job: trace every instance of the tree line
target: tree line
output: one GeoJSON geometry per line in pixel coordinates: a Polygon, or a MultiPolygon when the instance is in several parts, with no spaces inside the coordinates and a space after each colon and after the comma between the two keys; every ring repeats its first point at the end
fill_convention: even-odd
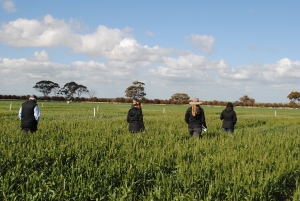
{"type": "MultiPolygon", "coordinates": [[[[38,91],[44,95],[38,99],[40,100],[47,101],[61,101],[70,100],[80,102],[97,102],[120,103],[131,103],[133,98],[140,99],[143,103],[154,104],[188,104],[190,101],[190,96],[185,93],[176,93],[172,95],[169,99],[161,100],[163,99],[155,99],[151,100],[146,98],[145,87],[145,83],[138,81],[132,82],[132,85],[128,86],[125,91],[125,95],[127,98],[122,97],[112,98],[98,98],[94,96],[98,93],[94,90],[88,90],[86,86],[77,83],[73,81],[66,83],[61,89],[58,83],[47,80],[43,80],[36,83],[33,87],[38,91]],[[90,98],[81,97],[84,92],[88,94],[90,98]],[[53,92],[54,96],[48,96],[53,92]],[[77,94],[77,97],[74,95],[77,94]]],[[[300,99],[300,92],[296,92],[292,91],[287,97],[291,102],[287,104],[277,103],[256,103],[254,98],[251,98],[247,95],[243,95],[239,100],[233,102],[234,106],[264,107],[277,107],[298,108],[300,99]]],[[[29,95],[24,96],[8,95],[0,95],[0,99],[19,100],[27,100],[29,97],[29,95]]],[[[203,101],[203,105],[226,106],[227,102],[214,100],[212,101],[203,101]]]]}
{"type": "MultiPolygon", "coordinates": [[[[299,105],[292,101],[289,103],[257,103],[248,101],[246,102],[239,101],[238,101],[231,102],[235,105],[233,106],[252,107],[256,107],[289,108],[299,108],[299,105]]],[[[118,103],[132,103],[132,99],[130,98],[119,97],[115,98],[99,98],[95,97],[91,98],[79,97],[74,97],[70,99],[74,102],[85,102],[118,103]]],[[[189,100],[181,100],[177,101],[173,99],[148,99],[144,97],[140,99],[142,103],[147,104],[178,105],[186,105],[191,101],[189,100]]],[[[30,95],[16,96],[18,95],[0,95],[0,100],[28,100],[28,99],[30,95]]],[[[66,98],[62,96],[40,96],[42,97],[38,97],[39,101],[59,101],[61,102],[66,101],[66,98]]],[[[202,105],[213,106],[226,106],[227,102],[225,101],[211,100],[213,101],[203,101],[202,105]]]]}

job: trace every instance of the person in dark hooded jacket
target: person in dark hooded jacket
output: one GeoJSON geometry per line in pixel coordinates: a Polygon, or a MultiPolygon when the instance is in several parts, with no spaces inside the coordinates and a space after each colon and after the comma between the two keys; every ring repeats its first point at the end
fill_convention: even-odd
{"type": "Polygon", "coordinates": [[[223,120],[222,127],[222,129],[226,132],[230,132],[232,135],[234,131],[234,127],[237,121],[237,117],[235,112],[233,108],[233,104],[230,102],[228,102],[226,108],[221,112],[220,119],[223,120]]]}
{"type": "Polygon", "coordinates": [[[134,103],[134,107],[129,110],[127,116],[127,121],[129,124],[129,132],[134,133],[140,132],[144,132],[145,128],[143,120],[143,116],[141,108],[141,103],[137,101],[134,103]]]}

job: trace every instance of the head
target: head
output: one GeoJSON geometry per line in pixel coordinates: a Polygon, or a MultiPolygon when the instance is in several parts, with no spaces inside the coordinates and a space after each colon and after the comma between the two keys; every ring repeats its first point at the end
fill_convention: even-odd
{"type": "Polygon", "coordinates": [[[33,100],[33,101],[37,102],[37,96],[33,95],[30,95],[29,100],[33,100]]]}
{"type": "Polygon", "coordinates": [[[188,103],[191,105],[192,105],[192,115],[195,116],[196,116],[197,112],[197,106],[198,108],[200,104],[202,104],[202,102],[200,102],[198,98],[196,97],[194,97],[192,101],[188,103]]]}
{"type": "Polygon", "coordinates": [[[132,103],[135,105],[138,101],[138,99],[137,98],[133,98],[132,103]]]}
{"type": "Polygon", "coordinates": [[[232,107],[233,109],[233,104],[230,102],[228,102],[226,107],[232,107]]]}
{"type": "Polygon", "coordinates": [[[140,110],[141,106],[141,102],[137,101],[134,103],[134,107],[139,108],[140,110]]]}
{"type": "Polygon", "coordinates": [[[198,105],[202,104],[202,101],[201,103],[197,97],[194,97],[191,102],[188,103],[193,106],[194,105],[198,105]]]}

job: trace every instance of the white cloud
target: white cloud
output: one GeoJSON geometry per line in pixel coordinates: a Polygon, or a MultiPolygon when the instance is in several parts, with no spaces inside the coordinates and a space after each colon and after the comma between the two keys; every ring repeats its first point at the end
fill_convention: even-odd
{"type": "Polygon", "coordinates": [[[34,61],[24,58],[17,59],[1,58],[0,59],[0,77],[5,84],[13,83],[17,83],[21,85],[24,81],[27,82],[33,83],[32,80],[39,79],[55,79],[56,76],[61,73],[61,71],[68,68],[68,66],[60,64],[50,62],[46,62],[34,61]]]}
{"type": "Polygon", "coordinates": [[[123,85],[136,76],[139,68],[151,64],[146,62],[129,62],[117,60],[109,60],[103,63],[97,62],[92,60],[87,62],[78,61],[65,65],[44,60],[48,55],[45,51],[44,51],[34,53],[35,57],[30,59],[22,58],[18,59],[0,58],[0,80],[1,86],[9,86],[13,84],[22,86],[27,84],[32,85],[41,80],[50,80],[62,85],[68,82],[76,80],[76,82],[87,86],[98,85],[102,86],[113,85],[125,86],[123,85]]]}
{"type": "Polygon", "coordinates": [[[186,37],[186,42],[191,43],[198,51],[203,52],[206,54],[211,54],[213,51],[213,46],[215,39],[214,37],[206,35],[201,35],[191,34],[191,35],[186,37]]]}
{"type": "Polygon", "coordinates": [[[67,46],[72,45],[80,39],[79,35],[73,33],[71,27],[63,20],[59,20],[55,19],[50,15],[46,15],[41,21],[35,20],[19,19],[10,22],[6,24],[2,24],[0,31],[0,41],[10,46],[17,47],[44,47],[67,46]]]}
{"type": "Polygon", "coordinates": [[[70,50],[76,53],[81,53],[93,58],[100,57],[115,59],[138,60],[142,59],[148,61],[158,61],[163,56],[170,54],[183,54],[185,53],[172,49],[166,49],[158,46],[152,47],[144,46],[138,43],[135,39],[131,37],[131,29],[127,27],[122,30],[120,29],[111,29],[101,25],[96,30],[96,31],[90,34],[84,34],[82,35],[75,32],[75,30],[78,30],[79,25],[72,20],[68,24],[63,20],[54,19],[51,15],[47,15],[41,20],[36,20],[18,19],[2,25],[0,31],[0,41],[10,46],[17,47],[57,47],[64,46],[70,48],[70,50]],[[71,27],[75,24],[75,28],[71,27]]]}
{"type": "Polygon", "coordinates": [[[2,5],[3,9],[7,11],[8,12],[16,12],[16,10],[14,2],[11,0],[5,0],[2,5]]]}
{"type": "Polygon", "coordinates": [[[293,62],[286,58],[280,60],[273,64],[255,65],[242,66],[237,68],[230,68],[222,70],[219,75],[224,79],[232,80],[230,81],[234,82],[236,80],[240,80],[240,82],[250,83],[257,84],[266,85],[264,84],[278,86],[282,85],[287,86],[287,85],[292,86],[300,79],[300,61],[293,62]]]}
{"type": "Polygon", "coordinates": [[[213,81],[214,77],[218,74],[218,71],[225,68],[229,68],[227,64],[223,60],[217,61],[211,61],[206,59],[205,57],[191,54],[191,55],[180,56],[177,58],[165,57],[160,65],[149,70],[148,72],[153,79],[172,80],[177,79],[177,81],[184,82],[192,84],[196,81],[200,82],[213,81]]]}
{"type": "Polygon", "coordinates": [[[178,58],[165,57],[158,63],[154,63],[142,61],[111,60],[109,59],[104,62],[98,62],[91,60],[86,62],[82,61],[76,61],[66,65],[46,61],[48,54],[44,51],[34,52],[35,58],[41,59],[30,59],[22,58],[18,59],[0,58],[0,80],[1,86],[9,86],[13,85],[32,88],[35,83],[41,80],[50,80],[63,86],[66,82],[75,81],[97,91],[102,90],[98,97],[117,97],[124,96],[124,90],[135,80],[139,80],[146,83],[147,98],[159,98],[172,95],[177,92],[187,93],[191,96],[197,96],[201,95],[202,100],[213,100],[222,95],[228,96],[232,90],[242,95],[247,94],[252,98],[251,93],[258,95],[257,88],[267,90],[268,93],[275,90],[282,91],[291,91],[300,78],[300,61],[292,61],[286,58],[280,60],[272,64],[239,66],[241,67],[232,68],[222,60],[218,61],[212,61],[208,60],[202,56],[192,55],[179,56],[178,58]],[[140,71],[145,66],[148,70],[140,71]],[[120,93],[115,95],[108,94],[120,93]]]}
{"type": "Polygon", "coordinates": [[[30,60],[35,61],[47,61],[49,60],[49,56],[47,52],[44,50],[43,50],[39,52],[37,51],[35,52],[32,58],[28,59],[30,60]]]}
{"type": "Polygon", "coordinates": [[[244,93],[254,98],[258,101],[265,100],[269,100],[269,102],[276,102],[270,97],[286,97],[290,91],[297,90],[297,85],[296,84],[300,78],[300,61],[291,61],[287,59],[283,59],[273,64],[253,65],[241,66],[237,68],[232,68],[223,61],[206,61],[202,67],[191,66],[185,69],[174,66],[176,60],[167,59],[169,62],[163,64],[148,71],[147,80],[144,81],[154,87],[153,91],[147,94],[154,93],[158,98],[166,95],[167,94],[170,98],[172,94],[179,92],[184,92],[191,96],[197,96],[202,100],[211,100],[234,101],[239,99],[244,93]],[[233,97],[238,94],[241,96],[233,97]],[[173,64],[169,64],[171,60],[173,64]]]}

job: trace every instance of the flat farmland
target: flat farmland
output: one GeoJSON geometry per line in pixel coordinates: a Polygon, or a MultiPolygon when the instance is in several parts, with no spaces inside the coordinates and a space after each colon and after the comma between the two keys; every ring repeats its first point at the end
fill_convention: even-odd
{"type": "Polygon", "coordinates": [[[41,112],[41,120],[36,134],[21,134],[19,130],[20,122],[18,118],[18,111],[22,103],[21,101],[0,101],[0,200],[240,200],[300,200],[300,133],[299,129],[300,117],[300,111],[296,109],[262,108],[235,108],[238,120],[233,136],[222,131],[219,116],[224,107],[213,107],[203,106],[205,113],[208,129],[201,139],[194,139],[189,136],[184,118],[185,112],[189,105],[142,105],[146,130],[144,134],[129,134],[126,119],[130,104],[92,103],[38,102],[41,112]]]}

